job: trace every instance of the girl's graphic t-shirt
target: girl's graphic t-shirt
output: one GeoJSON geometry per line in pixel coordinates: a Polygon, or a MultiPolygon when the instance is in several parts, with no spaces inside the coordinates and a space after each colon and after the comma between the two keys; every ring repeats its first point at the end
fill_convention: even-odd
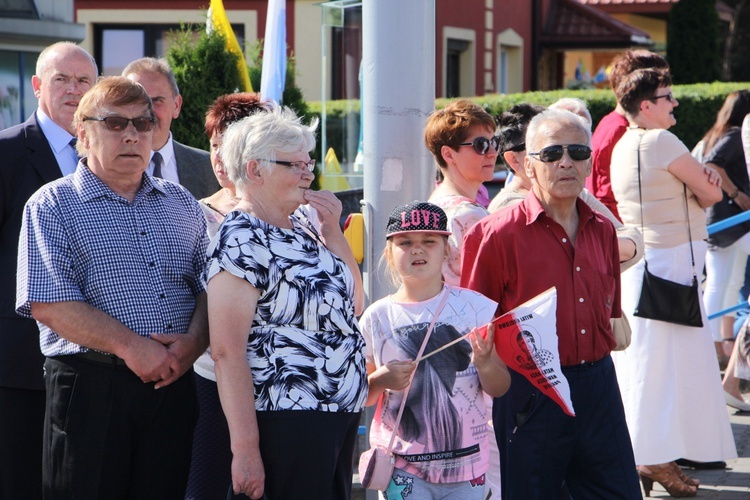
{"type": "MultiPolygon", "coordinates": [[[[471,363],[472,348],[467,338],[419,363],[409,393],[393,449],[397,457],[395,466],[432,483],[445,483],[466,481],[479,477],[486,472],[489,462],[487,412],[477,370],[471,363]]],[[[468,333],[474,328],[490,322],[497,307],[495,302],[474,291],[455,287],[446,287],[439,295],[427,301],[415,303],[398,303],[387,297],[372,304],[361,317],[360,324],[367,345],[366,361],[378,367],[393,361],[415,360],[436,310],[445,292],[450,295],[436,322],[425,350],[426,354],[468,333]]],[[[387,449],[404,392],[386,390],[379,401],[371,427],[370,443],[387,449]]]]}

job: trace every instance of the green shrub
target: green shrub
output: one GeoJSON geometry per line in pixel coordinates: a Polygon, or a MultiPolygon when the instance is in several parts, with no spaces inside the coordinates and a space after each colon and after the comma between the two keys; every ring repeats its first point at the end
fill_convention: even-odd
{"type": "Polygon", "coordinates": [[[180,117],[172,123],[172,133],[177,141],[204,150],[209,150],[209,140],[205,134],[205,114],[208,107],[218,96],[236,91],[242,86],[237,67],[237,56],[225,49],[225,37],[217,31],[207,35],[204,27],[183,26],[180,30],[171,34],[172,43],[166,57],[175,75],[183,100],[183,104],[180,117]]]}
{"type": "MultiPolygon", "coordinates": [[[[673,93],[680,105],[674,110],[678,124],[670,129],[691,149],[701,138],[714,122],[718,111],[729,93],[739,90],[750,89],[750,83],[724,83],[717,82],[708,84],[676,85],[672,87],[673,93]]],[[[514,105],[523,102],[533,103],[548,106],[562,97],[577,97],[585,101],[592,116],[595,127],[602,117],[614,109],[616,103],[614,93],[608,89],[592,89],[590,90],[558,90],[546,92],[533,92],[503,95],[496,94],[470,98],[495,116],[514,105]]],[[[340,160],[345,152],[344,140],[347,121],[359,124],[359,101],[326,101],[326,109],[328,133],[326,134],[328,147],[333,147],[340,160]]],[[[321,116],[322,112],[321,102],[309,102],[311,114],[321,116]]],[[[436,108],[443,108],[451,99],[436,99],[436,108]]],[[[349,131],[350,134],[359,134],[358,129],[349,131]]],[[[315,154],[320,155],[320,150],[315,154]]]]}
{"type": "MultiPolygon", "coordinates": [[[[170,34],[172,43],[166,57],[172,67],[183,98],[183,106],[180,116],[172,125],[172,133],[177,141],[204,150],[209,150],[209,140],[205,134],[205,114],[209,105],[220,95],[238,91],[242,85],[237,69],[237,56],[225,49],[225,37],[219,32],[205,33],[205,26],[191,26],[183,25],[180,30],[170,34]]],[[[308,110],[308,105],[295,81],[296,62],[293,56],[287,58],[287,68],[283,104],[290,107],[307,122],[313,117],[308,110]]],[[[249,46],[248,71],[254,91],[259,92],[261,84],[262,52],[263,40],[258,40],[249,46]]],[[[317,175],[312,187],[318,189],[317,175]]]]}
{"type": "Polygon", "coordinates": [[[720,51],[719,34],[719,19],[714,0],[681,0],[673,5],[669,13],[667,31],[667,57],[674,82],[678,84],[685,84],[715,81],[720,78],[722,55],[720,51]]]}

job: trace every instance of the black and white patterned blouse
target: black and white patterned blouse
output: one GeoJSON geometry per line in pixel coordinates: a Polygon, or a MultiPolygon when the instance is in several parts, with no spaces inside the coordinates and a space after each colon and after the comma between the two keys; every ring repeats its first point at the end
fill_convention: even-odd
{"type": "MultiPolygon", "coordinates": [[[[336,412],[360,412],[367,397],[367,380],[364,353],[365,344],[355,317],[353,297],[354,283],[352,275],[346,264],[324,246],[312,225],[299,211],[290,217],[294,229],[285,229],[270,225],[245,212],[233,211],[226,218],[208,249],[207,281],[223,270],[243,279],[259,290],[260,294],[248,339],[246,356],[252,371],[256,411],[295,410],[314,410],[336,412]]],[[[242,307],[241,297],[236,307],[242,307]]]]}

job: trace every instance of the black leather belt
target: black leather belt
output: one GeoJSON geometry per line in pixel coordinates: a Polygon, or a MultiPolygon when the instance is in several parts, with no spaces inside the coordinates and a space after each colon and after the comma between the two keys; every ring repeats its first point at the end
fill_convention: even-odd
{"type": "Polygon", "coordinates": [[[89,361],[95,362],[101,364],[123,366],[127,366],[124,360],[116,356],[117,355],[103,353],[91,350],[90,351],[75,354],[76,357],[89,361]]]}

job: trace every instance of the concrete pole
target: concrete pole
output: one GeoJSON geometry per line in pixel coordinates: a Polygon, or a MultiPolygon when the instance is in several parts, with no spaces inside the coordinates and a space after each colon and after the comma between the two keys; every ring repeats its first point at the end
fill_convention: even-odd
{"type": "Polygon", "coordinates": [[[368,304],[390,293],[393,289],[385,277],[384,269],[378,265],[385,243],[385,227],[389,214],[395,206],[415,200],[426,200],[434,187],[435,175],[434,160],[424,145],[423,134],[427,116],[435,109],[435,0],[363,0],[363,90],[361,111],[364,115],[364,190],[363,210],[366,232],[364,270],[364,281],[368,304]]]}

